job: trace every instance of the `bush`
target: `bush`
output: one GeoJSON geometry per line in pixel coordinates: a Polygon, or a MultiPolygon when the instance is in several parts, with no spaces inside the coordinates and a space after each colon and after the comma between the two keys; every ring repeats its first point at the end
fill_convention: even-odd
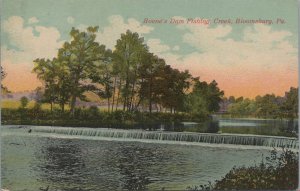
{"type": "Polygon", "coordinates": [[[218,121],[210,121],[209,125],[207,129],[207,133],[217,133],[219,130],[219,125],[218,121]]]}
{"type": "Polygon", "coordinates": [[[96,119],[100,117],[100,113],[98,107],[96,106],[90,106],[88,110],[89,118],[96,119]]]}
{"type": "Polygon", "coordinates": [[[23,98],[22,96],[20,100],[21,106],[21,108],[24,108],[28,105],[29,101],[27,97],[23,96],[23,98]]]}
{"type": "Polygon", "coordinates": [[[210,182],[208,185],[203,185],[192,187],[186,188],[191,191],[204,190],[295,190],[298,186],[298,153],[293,152],[289,150],[284,149],[280,154],[274,149],[271,153],[271,157],[266,157],[266,162],[262,161],[258,166],[248,167],[235,167],[220,180],[217,180],[213,186],[210,182]]]}
{"type": "Polygon", "coordinates": [[[62,111],[58,108],[54,108],[52,111],[48,110],[43,110],[38,102],[32,109],[19,107],[21,108],[15,109],[2,108],[2,124],[37,125],[46,125],[65,126],[98,127],[121,128],[135,128],[155,130],[160,128],[162,124],[166,130],[175,131],[183,131],[183,125],[180,123],[183,121],[191,121],[193,117],[189,114],[183,113],[162,113],[156,112],[152,113],[146,112],[138,112],[140,111],[131,112],[119,110],[110,113],[106,112],[101,112],[96,106],[92,106],[88,108],[76,108],[73,116],[69,111],[62,111]]]}

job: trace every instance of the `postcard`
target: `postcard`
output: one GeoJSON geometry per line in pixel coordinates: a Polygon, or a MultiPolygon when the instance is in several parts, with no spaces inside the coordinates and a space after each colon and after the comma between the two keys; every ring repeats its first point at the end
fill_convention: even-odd
{"type": "Polygon", "coordinates": [[[212,190],[296,190],[299,184],[298,77],[298,1],[291,0],[143,0],[1,0],[1,27],[1,191],[56,191],[159,190],[184,190],[189,191],[212,190]]]}

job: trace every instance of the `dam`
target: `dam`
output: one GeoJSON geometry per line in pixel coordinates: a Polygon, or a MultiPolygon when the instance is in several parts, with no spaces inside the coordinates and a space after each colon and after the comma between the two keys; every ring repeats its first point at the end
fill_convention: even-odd
{"type": "Polygon", "coordinates": [[[254,135],[246,134],[227,134],[205,133],[183,132],[152,131],[138,130],[111,129],[103,128],[81,128],[61,127],[39,126],[37,127],[30,127],[33,133],[45,133],[58,134],[78,136],[93,137],[115,138],[119,139],[144,140],[151,140],[159,142],[167,141],[182,142],[204,143],[215,144],[223,144],[244,145],[259,146],[280,148],[281,147],[292,149],[299,149],[298,139],[296,138],[275,136],[254,135]]]}

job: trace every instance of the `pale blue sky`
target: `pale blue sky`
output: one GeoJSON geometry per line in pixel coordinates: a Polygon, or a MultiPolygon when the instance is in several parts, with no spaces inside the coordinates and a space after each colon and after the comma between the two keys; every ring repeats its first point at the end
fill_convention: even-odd
{"type": "MultiPolygon", "coordinates": [[[[81,24],[88,25],[96,25],[101,28],[109,24],[107,18],[112,15],[120,15],[125,19],[134,18],[138,21],[142,22],[144,18],[170,18],[174,16],[181,16],[187,18],[201,17],[202,18],[237,18],[239,17],[253,19],[276,19],[279,17],[284,19],[288,22],[284,25],[273,25],[273,29],[286,29],[293,33],[293,41],[296,42],[297,26],[297,0],[3,0],[3,6],[1,16],[1,21],[5,20],[12,16],[20,16],[26,20],[32,17],[36,17],[39,21],[40,25],[51,27],[55,27],[61,32],[62,40],[66,40],[69,31],[72,26],[77,26],[81,24]],[[75,19],[73,24],[66,22],[69,15],[75,19]]],[[[152,25],[156,29],[149,34],[143,35],[148,38],[158,38],[163,39],[165,43],[172,45],[178,44],[187,45],[181,43],[180,34],[180,30],[174,30],[175,25],[165,25],[161,27],[156,25],[152,25]]],[[[245,25],[234,25],[233,30],[232,37],[238,38],[245,25]]],[[[5,33],[2,38],[4,44],[9,44],[5,33]]],[[[182,51],[189,51],[185,49],[192,48],[187,46],[182,51]]]]}

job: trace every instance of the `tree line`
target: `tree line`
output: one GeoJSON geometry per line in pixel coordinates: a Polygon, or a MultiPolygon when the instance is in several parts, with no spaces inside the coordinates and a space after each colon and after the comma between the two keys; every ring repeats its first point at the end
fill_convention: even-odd
{"type": "Polygon", "coordinates": [[[205,115],[219,110],[219,103],[222,99],[224,92],[219,89],[216,80],[209,83],[201,81],[199,77],[193,77],[188,70],[182,71],[173,68],[166,63],[164,59],[150,52],[148,47],[143,38],[136,33],[129,30],[122,34],[116,42],[115,48],[113,51],[107,48],[103,45],[95,41],[98,27],[88,27],[85,32],[74,28],[70,32],[71,40],[64,43],[62,47],[58,50],[57,56],[52,59],[38,58],[34,60],[35,65],[33,71],[43,83],[43,87],[38,90],[44,92],[41,101],[50,103],[52,109],[54,104],[59,104],[61,111],[65,111],[65,105],[69,103],[70,109],[70,113],[74,114],[77,99],[88,101],[85,92],[92,92],[101,98],[107,100],[108,112],[120,110],[131,112],[140,110],[141,106],[147,106],[147,110],[151,113],[154,107],[159,111],[167,110],[172,113],[180,111],[205,115]]]}
{"type": "Polygon", "coordinates": [[[232,115],[237,117],[250,116],[264,118],[281,118],[294,119],[298,117],[298,88],[291,87],[289,91],[286,92],[284,96],[277,96],[274,94],[267,94],[263,96],[258,96],[254,99],[243,98],[243,97],[236,98],[232,96],[223,99],[223,102],[229,104],[228,108],[228,112],[232,115]]]}

